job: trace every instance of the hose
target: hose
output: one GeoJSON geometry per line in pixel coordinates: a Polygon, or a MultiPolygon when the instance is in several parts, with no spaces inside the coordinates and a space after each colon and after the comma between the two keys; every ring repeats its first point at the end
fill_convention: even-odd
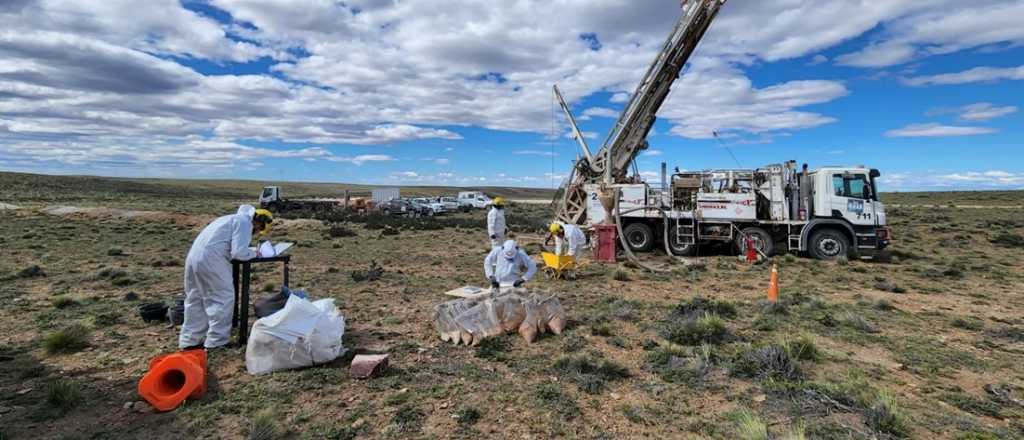
{"type": "MultiPolygon", "coordinates": [[[[660,273],[670,272],[670,269],[665,269],[655,268],[645,264],[640,261],[631,250],[627,242],[622,228],[621,215],[619,203],[619,197],[615,197],[614,210],[614,215],[618,236],[628,259],[635,264],[642,268],[651,272],[660,273]]],[[[668,216],[661,207],[652,209],[658,209],[663,217],[664,233],[663,237],[668,238],[668,216]]],[[[667,255],[672,256],[667,238],[664,242],[667,255]]],[[[626,214],[636,211],[652,208],[644,208],[636,208],[625,211],[626,214]]]]}

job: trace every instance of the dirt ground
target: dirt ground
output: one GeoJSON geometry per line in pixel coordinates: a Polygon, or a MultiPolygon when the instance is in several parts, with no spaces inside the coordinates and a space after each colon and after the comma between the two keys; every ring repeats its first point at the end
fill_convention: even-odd
{"type": "MultiPolygon", "coordinates": [[[[216,212],[231,213],[242,199],[235,195],[183,201],[175,191],[138,193],[122,205],[108,191],[92,199],[86,186],[55,204],[50,197],[0,200],[19,208],[5,210],[0,245],[7,255],[0,263],[0,438],[313,438],[574,438],[871,439],[875,438],[1024,439],[1024,215],[1021,209],[985,209],[1024,204],[1024,191],[988,198],[977,193],[905,194],[886,196],[900,206],[889,213],[897,242],[881,260],[826,263],[789,255],[775,257],[781,280],[780,306],[764,304],[771,264],[748,265],[721,249],[686,266],[658,254],[643,257],[671,271],[650,274],[628,264],[586,266],[574,282],[539,278],[531,285],[558,295],[571,321],[561,336],[545,335],[529,346],[517,334],[491,340],[476,348],[443,344],[430,323],[432,305],[448,300],[442,292],[465,284],[483,285],[482,260],[487,250],[483,211],[440,218],[452,227],[429,230],[404,228],[396,236],[359,222],[341,224],[357,235],[333,238],[323,221],[286,220],[273,229],[272,240],[293,241],[291,284],[317,298],[334,298],[345,316],[347,356],[324,366],[251,377],[245,369],[243,348],[211,352],[207,396],[164,414],[136,410],[136,386],[151,357],[175,350],[178,329],[166,323],[143,323],[135,308],[142,303],[168,300],[181,292],[184,258],[195,235],[216,212]],[[354,353],[390,353],[392,367],[385,376],[366,380],[349,378],[348,367],[354,353]],[[367,268],[373,260],[386,270],[380,281],[356,282],[350,273],[367,268]]],[[[258,297],[281,288],[280,271],[261,266],[251,284],[258,297]]],[[[511,222],[526,249],[539,260],[540,236],[535,223],[511,222]]],[[[547,219],[543,206],[514,205],[521,217],[547,219]]]]}

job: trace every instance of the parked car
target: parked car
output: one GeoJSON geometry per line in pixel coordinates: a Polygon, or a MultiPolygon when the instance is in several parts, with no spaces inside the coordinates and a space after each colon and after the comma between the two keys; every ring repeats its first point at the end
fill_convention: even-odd
{"type": "Polygon", "coordinates": [[[465,204],[477,209],[484,209],[489,207],[492,203],[491,199],[482,192],[476,191],[470,192],[460,192],[458,195],[458,202],[464,204],[465,204]]]}
{"type": "Polygon", "coordinates": [[[472,207],[467,204],[460,203],[458,199],[454,197],[438,197],[438,202],[442,204],[448,212],[453,212],[457,211],[468,212],[472,207]]]}
{"type": "Polygon", "coordinates": [[[416,198],[411,200],[414,206],[417,207],[417,212],[421,215],[431,216],[447,212],[446,207],[442,204],[434,201],[428,198],[416,198]]]}
{"type": "Polygon", "coordinates": [[[401,199],[393,199],[377,205],[377,208],[382,215],[389,216],[408,216],[414,214],[414,209],[411,202],[401,199]]]}

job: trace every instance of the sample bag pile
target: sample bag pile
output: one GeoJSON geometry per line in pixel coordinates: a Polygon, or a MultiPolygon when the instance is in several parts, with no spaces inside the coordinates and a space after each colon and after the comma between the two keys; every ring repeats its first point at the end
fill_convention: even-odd
{"type": "Polygon", "coordinates": [[[535,293],[531,294],[525,288],[493,294],[478,298],[453,300],[434,306],[434,322],[442,340],[451,342],[455,344],[476,345],[486,338],[516,331],[529,343],[533,342],[538,334],[549,330],[555,334],[561,334],[566,324],[565,313],[558,299],[553,296],[547,297],[535,293]]]}
{"type": "Polygon", "coordinates": [[[323,299],[312,302],[296,295],[289,295],[285,306],[280,310],[268,316],[258,319],[253,326],[246,349],[246,364],[248,372],[253,375],[288,369],[307,367],[332,361],[345,352],[342,342],[345,322],[333,299],[323,299]]]}

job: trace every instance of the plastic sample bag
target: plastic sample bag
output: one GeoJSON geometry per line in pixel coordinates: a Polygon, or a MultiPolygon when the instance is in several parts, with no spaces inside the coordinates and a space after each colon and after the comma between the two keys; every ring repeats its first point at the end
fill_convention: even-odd
{"type": "Polygon", "coordinates": [[[246,364],[248,372],[255,375],[277,371],[311,366],[332,361],[341,355],[347,350],[341,345],[345,322],[333,299],[324,299],[313,302],[295,295],[290,295],[284,307],[280,310],[255,322],[251,331],[246,350],[246,364]]]}

